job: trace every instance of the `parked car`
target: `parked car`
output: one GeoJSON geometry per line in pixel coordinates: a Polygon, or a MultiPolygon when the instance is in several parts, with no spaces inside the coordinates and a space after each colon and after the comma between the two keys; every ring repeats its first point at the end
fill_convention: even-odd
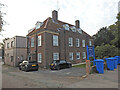
{"type": "Polygon", "coordinates": [[[18,62],[18,67],[19,65],[19,64],[23,62],[25,60],[22,60],[18,62]]]}
{"type": "Polygon", "coordinates": [[[71,63],[66,61],[67,60],[55,60],[57,61],[53,61],[50,65],[50,69],[52,70],[55,69],[59,70],[60,69],[67,68],[71,68],[72,66],[72,64],[71,63]]]}
{"type": "Polygon", "coordinates": [[[21,61],[23,62],[19,64],[19,70],[22,70],[28,72],[26,71],[34,70],[38,71],[38,67],[39,69],[38,64],[36,61],[21,61]]]}

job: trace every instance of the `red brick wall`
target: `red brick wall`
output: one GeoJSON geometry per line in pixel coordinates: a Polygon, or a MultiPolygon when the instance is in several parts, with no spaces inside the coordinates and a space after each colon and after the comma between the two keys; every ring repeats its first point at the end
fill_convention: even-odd
{"type": "MultiPolygon", "coordinates": [[[[64,31],[57,32],[59,31],[56,30],[45,30],[48,31],[52,31],[52,33],[48,32],[45,32],[41,34],[37,34],[42,36],[42,46],[37,47],[37,53],[42,53],[42,63],[39,63],[40,67],[45,67],[49,68],[49,64],[53,61],[53,53],[55,52],[59,52],[60,57],[59,58],[60,60],[63,59],[65,60],[65,42],[66,44],[66,60],[70,62],[75,63],[85,62],[85,61],[87,58],[87,52],[86,55],[86,59],[83,60],[82,52],[86,52],[86,47],[82,47],[82,40],[86,40],[85,41],[86,44],[84,45],[88,45],[90,37],[91,36],[89,36],[86,34],[85,33],[81,34],[77,32],[67,31],[65,31],[65,35],[64,36],[64,31]],[[53,46],[53,35],[55,35],[53,34],[58,35],[59,42],[59,46],[53,46]],[[68,44],[68,38],[71,37],[73,38],[73,47],[69,47],[68,44]],[[69,52],[73,52],[74,58],[74,60],[73,61],[69,60],[69,52]],[[80,40],[80,46],[79,48],[77,47],[76,46],[76,38],[79,38],[80,40]],[[80,60],[76,60],[76,52],[80,52],[80,60]],[[66,43],[65,41],[66,38],[66,43]],[[54,31],[55,33],[53,33],[54,31]]],[[[31,46],[30,49],[30,53],[32,54],[34,54],[32,53],[37,54],[34,52],[36,49],[35,45],[36,47],[36,35],[35,35],[31,36],[30,35],[30,40],[33,37],[35,38],[34,40],[35,42],[33,49],[31,46]]],[[[31,57],[34,58],[36,57],[31,57]]]]}

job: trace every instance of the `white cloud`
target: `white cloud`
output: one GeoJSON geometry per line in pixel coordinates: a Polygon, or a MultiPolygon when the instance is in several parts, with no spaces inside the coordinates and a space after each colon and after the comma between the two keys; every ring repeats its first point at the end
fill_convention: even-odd
{"type": "MultiPolygon", "coordinates": [[[[59,1],[58,5],[60,9],[59,12],[59,17],[58,15],[59,20],[70,23],[70,24],[74,24],[76,19],[79,19],[81,28],[89,34],[92,35],[96,33],[101,27],[107,26],[114,23],[116,20],[117,11],[118,3],[119,0],[58,0],[59,1]]],[[[16,35],[24,36],[28,33],[26,32],[33,27],[37,21],[44,21],[47,17],[51,17],[52,13],[51,14],[52,10],[57,9],[57,0],[2,0],[2,2],[3,2],[9,6],[6,9],[7,14],[4,19],[11,25],[9,25],[4,26],[6,27],[3,28],[7,30],[4,33],[3,31],[4,37],[0,37],[1,40],[6,37],[12,37],[16,35]]]]}

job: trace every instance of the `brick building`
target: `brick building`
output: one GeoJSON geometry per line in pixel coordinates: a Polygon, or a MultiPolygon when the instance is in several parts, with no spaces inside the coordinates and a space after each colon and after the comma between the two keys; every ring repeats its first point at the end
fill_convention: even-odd
{"type": "Polygon", "coordinates": [[[27,38],[25,37],[20,36],[16,36],[7,40],[5,40],[4,55],[4,63],[8,65],[14,66],[18,66],[19,61],[23,60],[27,60],[27,38]]]}
{"type": "Polygon", "coordinates": [[[28,52],[27,50],[29,60],[37,60],[40,66],[41,67],[48,68],[50,63],[54,60],[67,60],[68,62],[77,63],[85,62],[86,58],[86,45],[91,45],[93,44],[93,40],[92,37],[85,32],[80,28],[80,21],[78,20],[75,21],[75,25],[72,25],[68,23],[58,20],[58,13],[55,9],[52,13],[52,18],[48,17],[44,22],[37,22],[35,28],[31,29],[28,34],[27,36],[28,46],[28,52]]]}

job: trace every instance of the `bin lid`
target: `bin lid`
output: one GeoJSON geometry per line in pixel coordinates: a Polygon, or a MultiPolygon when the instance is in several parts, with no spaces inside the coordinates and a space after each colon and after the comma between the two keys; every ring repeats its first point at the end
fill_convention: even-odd
{"type": "Polygon", "coordinates": [[[111,60],[118,59],[115,57],[109,57],[111,58],[106,58],[107,61],[108,59],[111,60]]]}
{"type": "Polygon", "coordinates": [[[120,56],[116,56],[114,57],[119,57],[120,59],[120,56]]]}
{"type": "Polygon", "coordinates": [[[96,59],[93,61],[98,62],[104,62],[104,60],[102,59],[96,59]]]}

